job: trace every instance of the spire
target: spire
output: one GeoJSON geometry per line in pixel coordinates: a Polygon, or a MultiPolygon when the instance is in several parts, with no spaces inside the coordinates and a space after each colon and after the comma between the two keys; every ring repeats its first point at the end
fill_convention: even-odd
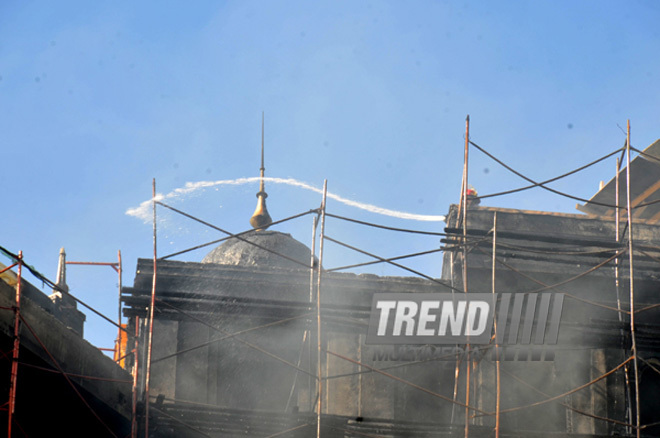
{"type": "MultiPolygon", "coordinates": [[[[62,246],[59,253],[58,265],[56,279],[56,285],[66,292],[68,292],[68,287],[66,283],[66,255],[65,250],[62,246]]],[[[53,291],[57,293],[59,291],[55,290],[53,291]]]]}
{"type": "Polygon", "coordinates": [[[267,210],[266,203],[267,194],[265,191],[264,175],[265,171],[264,162],[264,114],[262,111],[262,138],[261,147],[260,190],[256,195],[258,199],[257,206],[254,213],[250,219],[250,223],[254,229],[258,231],[267,229],[272,222],[272,220],[267,210]]]}

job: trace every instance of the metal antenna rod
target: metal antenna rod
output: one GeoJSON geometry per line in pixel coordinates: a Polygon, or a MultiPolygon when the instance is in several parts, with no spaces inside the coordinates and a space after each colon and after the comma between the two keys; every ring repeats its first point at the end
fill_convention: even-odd
{"type": "Polygon", "coordinates": [[[264,142],[265,144],[264,137],[264,113],[262,110],[262,131],[261,152],[261,166],[260,170],[262,179],[264,177],[264,173],[265,169],[264,164],[264,142]]]}
{"type": "Polygon", "coordinates": [[[262,130],[261,153],[260,182],[260,189],[257,195],[258,201],[257,206],[250,220],[250,223],[254,229],[258,231],[267,229],[272,222],[272,220],[267,210],[266,203],[266,199],[268,196],[265,191],[265,186],[264,177],[265,173],[264,158],[264,112],[262,112],[262,130]]]}

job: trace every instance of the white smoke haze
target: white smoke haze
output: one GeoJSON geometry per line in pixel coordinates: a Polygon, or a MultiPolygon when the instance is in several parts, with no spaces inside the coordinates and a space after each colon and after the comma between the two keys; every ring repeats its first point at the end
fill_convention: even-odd
{"type": "MultiPolygon", "coordinates": [[[[224,185],[240,185],[259,182],[261,177],[250,177],[230,180],[188,182],[182,187],[178,188],[167,194],[158,194],[152,199],[147,200],[143,202],[137,207],[127,209],[126,214],[142,220],[145,222],[150,222],[152,215],[152,201],[154,200],[163,202],[169,200],[180,198],[193,193],[199,190],[224,185]]],[[[403,219],[421,221],[437,222],[446,220],[444,215],[425,215],[405,212],[379,207],[374,205],[351,200],[330,192],[328,192],[327,197],[341,203],[373,213],[396,218],[403,219]]],[[[323,193],[322,189],[313,186],[304,182],[299,181],[292,178],[286,178],[264,177],[263,181],[278,184],[283,184],[308,190],[321,194],[323,193]]]]}

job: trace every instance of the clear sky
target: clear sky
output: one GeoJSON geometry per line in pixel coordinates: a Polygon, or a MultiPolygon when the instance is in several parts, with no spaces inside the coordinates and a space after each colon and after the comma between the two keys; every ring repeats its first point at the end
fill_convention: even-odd
{"type": "MultiPolygon", "coordinates": [[[[626,120],[631,119],[633,146],[642,149],[660,137],[660,2],[649,0],[607,1],[243,1],[59,2],[3,0],[0,4],[0,131],[3,191],[0,244],[13,252],[24,251],[26,261],[53,279],[60,247],[65,246],[69,260],[115,261],[118,249],[124,254],[124,285],[132,285],[137,257],[152,257],[151,226],[125,212],[151,197],[151,180],[156,177],[158,193],[167,194],[189,182],[225,180],[258,176],[262,110],[266,119],[266,176],[298,179],[320,188],[326,178],[331,193],[390,209],[426,215],[442,215],[459,199],[466,114],[471,116],[471,139],[523,173],[540,180],[561,174],[623,146],[626,120]]],[[[235,233],[246,229],[256,202],[257,183],[234,186],[218,186],[171,200],[173,205],[235,233]]],[[[327,223],[328,235],[386,257],[439,247],[438,238],[424,239],[369,231],[334,220],[327,223]]],[[[115,319],[117,311],[116,275],[108,268],[68,267],[70,291],[115,319]]],[[[223,235],[159,209],[159,255],[164,255],[223,235]]],[[[470,155],[470,183],[482,194],[526,185],[472,148],[470,155]]],[[[290,186],[268,184],[269,210],[275,220],[318,207],[320,195],[290,186]]],[[[536,190],[484,201],[486,205],[575,213],[575,201],[536,190]]],[[[599,181],[614,176],[614,159],[552,186],[589,199],[597,190],[599,181]]],[[[328,212],[395,226],[442,231],[445,223],[406,221],[384,217],[329,201],[328,212]]],[[[111,347],[116,330],[88,315],[87,338],[101,347],[111,347]]],[[[325,267],[365,260],[327,243],[325,267]]],[[[312,220],[308,217],[279,228],[310,245],[312,220]]],[[[440,256],[407,263],[440,277],[440,256]]],[[[364,271],[390,275],[406,273],[375,265],[364,271]]],[[[179,260],[200,261],[207,250],[182,255],[179,260]]]]}

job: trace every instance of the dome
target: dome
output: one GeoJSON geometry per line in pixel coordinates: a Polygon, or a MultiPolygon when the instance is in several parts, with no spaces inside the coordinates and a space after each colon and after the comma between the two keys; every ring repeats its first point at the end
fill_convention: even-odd
{"type": "Polygon", "coordinates": [[[259,246],[246,242],[237,238],[231,238],[224,242],[206,255],[201,263],[210,263],[247,266],[265,266],[304,269],[304,266],[269,251],[282,254],[309,267],[311,251],[307,246],[296,240],[289,234],[273,231],[261,231],[254,231],[241,235],[240,237],[259,246]]]}

